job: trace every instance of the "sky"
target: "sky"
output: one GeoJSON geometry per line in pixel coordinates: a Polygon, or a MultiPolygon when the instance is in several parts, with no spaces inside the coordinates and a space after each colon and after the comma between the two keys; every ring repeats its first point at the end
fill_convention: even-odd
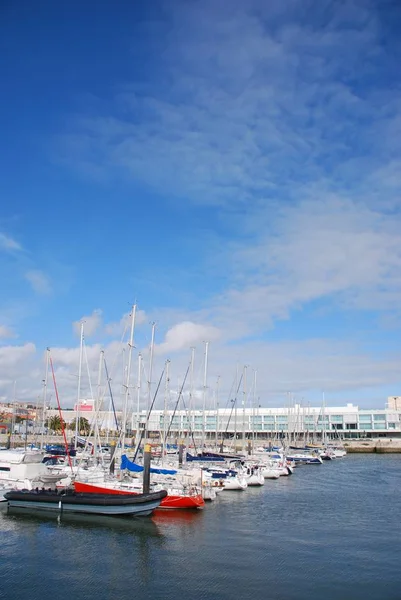
{"type": "MultiPolygon", "coordinates": [[[[197,405],[212,405],[229,406],[242,373],[241,392],[247,403],[273,407],[295,402],[319,406],[324,395],[328,405],[356,404],[363,408],[383,408],[388,396],[401,394],[401,75],[401,3],[390,0],[178,0],[79,2],[4,0],[0,8],[1,147],[0,162],[0,401],[36,401],[43,397],[46,350],[49,346],[62,406],[95,393],[100,352],[104,352],[116,398],[121,398],[131,352],[130,396],[138,386],[138,354],[142,357],[140,398],[144,407],[148,381],[153,394],[167,359],[169,367],[169,398],[175,398],[194,353],[192,382],[197,405]],[[81,390],[77,388],[81,322],[85,330],[81,390]],[[134,303],[137,307],[133,349],[129,348],[129,314],[134,303]],[[151,357],[152,323],[154,327],[153,363],[151,357]]],[[[47,395],[55,402],[54,389],[49,381],[47,395]]]]}

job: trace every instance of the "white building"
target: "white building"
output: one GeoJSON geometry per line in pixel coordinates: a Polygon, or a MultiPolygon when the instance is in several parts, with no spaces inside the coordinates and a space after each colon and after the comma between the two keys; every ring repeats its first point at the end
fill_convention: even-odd
{"type": "MultiPolygon", "coordinates": [[[[319,440],[324,435],[330,438],[345,438],[378,437],[401,438],[401,409],[389,402],[386,409],[362,409],[352,404],[340,407],[304,407],[297,404],[290,408],[236,408],[202,411],[196,410],[189,413],[184,410],[171,411],[153,410],[149,418],[147,429],[150,437],[157,438],[164,432],[168,432],[170,437],[184,438],[193,436],[197,439],[250,438],[258,440],[287,437],[319,440]]],[[[98,415],[99,428],[104,431],[117,431],[122,425],[122,412],[102,411],[98,415]]],[[[85,411],[62,410],[63,418],[67,424],[72,422],[77,416],[84,417],[90,422],[95,418],[95,406],[90,400],[85,411]]],[[[138,416],[134,414],[127,419],[128,434],[134,434],[138,426],[138,416]]],[[[142,411],[139,416],[139,429],[144,431],[146,423],[146,412],[142,411]]],[[[58,415],[58,411],[48,411],[47,417],[58,415]]]]}

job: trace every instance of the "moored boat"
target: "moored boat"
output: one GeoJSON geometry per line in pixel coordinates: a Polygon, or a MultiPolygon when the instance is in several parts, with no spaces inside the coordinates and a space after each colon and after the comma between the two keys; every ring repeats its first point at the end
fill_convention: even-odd
{"type": "Polygon", "coordinates": [[[0,485],[14,489],[33,489],[36,487],[45,485],[54,487],[57,481],[66,475],[64,474],[54,474],[43,461],[44,456],[43,452],[34,450],[12,449],[9,449],[0,451],[0,485]]]}
{"type": "MultiPolygon", "coordinates": [[[[162,500],[159,507],[161,509],[201,509],[206,505],[201,493],[185,493],[181,490],[172,488],[167,488],[165,497],[162,500]]],[[[119,482],[107,482],[95,484],[81,482],[76,480],[74,483],[74,488],[76,492],[81,492],[90,494],[130,495],[139,493],[138,488],[131,487],[127,485],[119,485],[119,482]]]]}
{"type": "Polygon", "coordinates": [[[74,491],[66,491],[61,493],[53,490],[34,490],[9,491],[4,496],[7,502],[8,509],[21,508],[35,511],[42,510],[57,512],[61,514],[65,512],[71,512],[76,513],[121,516],[127,515],[142,516],[148,516],[157,508],[168,493],[164,490],[147,494],[134,494],[124,495],[106,494],[78,493],[74,491]]]}

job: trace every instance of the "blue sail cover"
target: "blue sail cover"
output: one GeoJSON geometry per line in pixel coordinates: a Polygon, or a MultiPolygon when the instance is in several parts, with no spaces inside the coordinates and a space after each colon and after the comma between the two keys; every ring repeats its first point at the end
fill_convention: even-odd
{"type": "MultiPolygon", "coordinates": [[[[144,468],[143,466],[138,465],[134,462],[130,461],[126,455],[122,455],[120,469],[122,470],[126,469],[132,472],[143,472],[144,468]]],[[[178,472],[175,470],[171,470],[154,468],[150,467],[150,472],[155,474],[172,475],[176,474],[178,472]]]]}

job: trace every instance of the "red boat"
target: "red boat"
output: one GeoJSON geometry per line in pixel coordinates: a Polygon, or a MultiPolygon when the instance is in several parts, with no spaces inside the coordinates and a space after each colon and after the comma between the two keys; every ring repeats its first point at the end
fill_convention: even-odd
{"type": "MultiPolygon", "coordinates": [[[[205,501],[200,493],[188,494],[176,494],[168,492],[167,496],[163,498],[158,508],[161,509],[203,509],[205,505],[205,501]]],[[[102,494],[124,494],[141,493],[130,490],[118,488],[111,484],[106,483],[97,485],[75,481],[74,484],[74,488],[76,492],[80,492],[102,494]]]]}

